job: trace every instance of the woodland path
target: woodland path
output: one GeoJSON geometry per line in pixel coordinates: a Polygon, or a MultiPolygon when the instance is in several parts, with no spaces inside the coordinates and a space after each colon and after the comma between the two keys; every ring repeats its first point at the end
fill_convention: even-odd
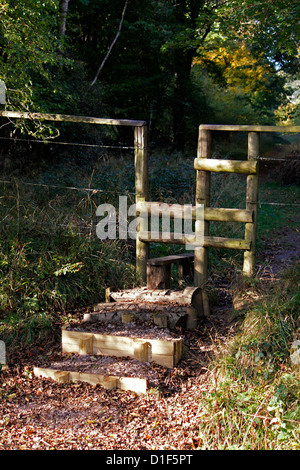
{"type": "MultiPolygon", "coordinates": [[[[220,285],[220,292],[217,307],[213,308],[211,317],[202,322],[197,330],[181,332],[189,351],[177,367],[169,371],[155,365],[151,366],[161,372],[159,390],[155,388],[149,394],[138,396],[132,392],[124,392],[117,390],[106,390],[101,387],[80,383],[66,385],[35,377],[32,373],[33,366],[40,365],[47,359],[56,360],[60,358],[60,334],[47,343],[39,343],[27,350],[18,351],[10,359],[9,367],[2,371],[0,378],[2,398],[0,402],[0,450],[32,449],[77,450],[89,449],[98,450],[193,450],[197,448],[198,421],[198,396],[207,389],[208,366],[220,345],[225,346],[227,341],[234,335],[236,321],[232,314],[232,299],[226,283],[220,285]]],[[[300,251],[299,232],[288,228],[281,234],[280,242],[272,243],[258,261],[265,260],[261,270],[261,278],[267,282],[279,277],[281,269],[299,260],[300,251]]]]}

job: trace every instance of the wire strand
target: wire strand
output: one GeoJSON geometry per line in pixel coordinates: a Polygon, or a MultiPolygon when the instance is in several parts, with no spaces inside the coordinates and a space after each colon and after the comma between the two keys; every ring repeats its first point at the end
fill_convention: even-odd
{"type": "MultiPolygon", "coordinates": [[[[53,184],[51,185],[43,183],[33,183],[21,181],[20,184],[43,187],[59,189],[75,190],[82,191],[93,192],[94,194],[99,193],[116,192],[112,190],[106,190],[95,188],[87,188],[68,186],[55,185],[53,184]]],[[[0,183],[5,184],[16,184],[16,182],[12,181],[4,180],[0,180],[0,183]]],[[[128,191],[126,191],[126,194],[131,195],[135,195],[136,193],[128,191]]]]}
{"type": "Polygon", "coordinates": [[[0,140],[11,140],[19,142],[32,143],[39,143],[59,145],[66,145],[84,147],[98,148],[111,149],[119,149],[134,150],[135,148],[136,147],[128,146],[113,146],[83,143],[75,143],[50,140],[42,140],[26,139],[7,137],[2,137],[1,135],[0,140]]]}

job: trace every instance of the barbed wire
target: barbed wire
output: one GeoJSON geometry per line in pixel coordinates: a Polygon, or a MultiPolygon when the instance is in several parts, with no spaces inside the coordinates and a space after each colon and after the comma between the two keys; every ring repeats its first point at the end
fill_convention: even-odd
{"type": "MultiPolygon", "coordinates": [[[[94,188],[89,188],[70,186],[65,186],[52,184],[38,183],[33,183],[21,181],[20,184],[26,185],[43,187],[59,189],[75,190],[82,191],[91,192],[95,194],[98,193],[104,193],[111,192],[115,193],[115,190],[102,189],[94,188]]],[[[0,183],[5,184],[11,184],[15,185],[18,184],[14,181],[4,180],[0,180],[0,183]]],[[[129,195],[135,195],[136,193],[125,190],[125,193],[129,195]]]]}
{"type": "MultiPolygon", "coordinates": [[[[34,183],[26,182],[22,181],[21,184],[33,186],[44,187],[58,189],[74,190],[90,192],[94,194],[99,193],[106,193],[111,192],[116,193],[112,190],[93,188],[89,188],[70,186],[66,186],[50,184],[40,183],[34,183]]],[[[258,202],[259,206],[263,205],[286,206],[294,206],[299,208],[300,204],[294,203],[267,202],[258,202]]],[[[0,180],[0,184],[11,184],[15,185],[18,184],[14,181],[4,180],[0,180]]],[[[125,190],[126,195],[136,195],[137,193],[125,190]]]]}
{"type": "Polygon", "coordinates": [[[26,139],[0,136],[0,140],[11,140],[15,142],[32,143],[40,143],[54,145],[64,145],[84,147],[96,148],[113,149],[118,149],[133,150],[137,147],[129,146],[119,146],[92,144],[85,143],[67,142],[51,140],[46,140],[26,139]]]}

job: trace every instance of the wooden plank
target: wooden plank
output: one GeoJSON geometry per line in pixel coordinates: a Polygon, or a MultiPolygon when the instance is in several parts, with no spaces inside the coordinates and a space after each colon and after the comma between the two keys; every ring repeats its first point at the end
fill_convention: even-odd
{"type": "Polygon", "coordinates": [[[129,377],[111,376],[92,373],[73,371],[64,371],[48,368],[42,368],[34,367],[34,375],[38,377],[51,378],[57,382],[61,383],[68,382],[84,382],[94,386],[96,385],[100,385],[107,389],[115,389],[117,388],[124,391],[132,391],[138,394],[142,394],[147,392],[148,386],[147,379],[143,378],[129,377]],[[63,380],[67,377],[67,381],[63,380]]]}
{"type": "Polygon", "coordinates": [[[226,208],[210,208],[206,207],[204,210],[204,219],[209,221],[230,222],[241,222],[245,223],[253,221],[253,211],[251,210],[238,209],[226,208]]]}
{"type": "Polygon", "coordinates": [[[194,253],[183,253],[183,254],[164,256],[166,257],[150,258],[147,263],[149,265],[161,266],[176,263],[183,263],[188,260],[193,260],[194,258],[194,253]]]}
{"type": "MultiPolygon", "coordinates": [[[[169,234],[159,233],[143,232],[138,235],[144,242],[153,243],[163,243],[183,245],[188,244],[196,247],[200,245],[201,246],[200,242],[195,241],[195,235],[190,235],[190,236],[179,234],[173,233],[169,234]]],[[[220,237],[205,236],[203,242],[202,246],[205,247],[224,248],[244,250],[249,250],[251,246],[251,241],[242,239],[235,239],[220,237]]]]}
{"type": "Polygon", "coordinates": [[[204,247],[223,248],[233,249],[244,250],[249,250],[251,246],[251,242],[247,240],[241,239],[235,239],[220,237],[204,237],[204,247]]]}
{"type": "Polygon", "coordinates": [[[186,244],[196,246],[200,244],[195,241],[195,234],[189,235],[185,235],[177,233],[169,232],[150,232],[146,231],[144,232],[140,232],[137,236],[143,241],[147,243],[165,243],[182,245],[186,244]]]}
{"type": "Polygon", "coordinates": [[[69,381],[69,372],[67,371],[63,371],[50,368],[44,368],[34,367],[34,375],[38,377],[51,378],[57,382],[60,383],[68,383],[69,381]]]}
{"type": "Polygon", "coordinates": [[[91,354],[93,350],[93,335],[89,333],[79,332],[65,329],[68,327],[64,326],[62,328],[62,334],[61,338],[62,342],[62,351],[66,353],[73,352],[80,354],[91,354]]]}
{"type": "MultiPolygon", "coordinates": [[[[137,204],[137,209],[140,213],[142,217],[147,216],[157,216],[167,213],[170,218],[189,219],[196,220],[196,206],[187,205],[171,204],[155,202],[142,202],[137,204]]],[[[247,222],[252,222],[253,218],[253,214],[252,211],[243,209],[219,208],[204,207],[204,220],[209,221],[247,222]]]]}
{"type": "Polygon", "coordinates": [[[107,389],[113,389],[117,388],[117,384],[118,378],[114,376],[110,376],[93,373],[80,372],[74,371],[69,371],[69,378],[70,382],[76,382],[80,381],[82,382],[86,382],[92,385],[100,385],[107,389]]]}
{"type": "Polygon", "coordinates": [[[256,161],[244,161],[226,160],[216,159],[196,158],[194,161],[194,168],[199,171],[220,172],[224,172],[244,174],[257,174],[258,162],[256,161]]]}
{"type": "Polygon", "coordinates": [[[144,394],[147,392],[148,386],[147,379],[142,378],[128,377],[119,377],[117,381],[117,388],[124,391],[132,391],[138,394],[144,394]]]}
{"type": "Polygon", "coordinates": [[[226,131],[235,132],[233,131],[242,132],[270,132],[291,133],[300,133],[300,126],[271,126],[249,125],[220,125],[202,124],[200,126],[200,130],[221,131],[226,131]]]}
{"type": "Polygon", "coordinates": [[[37,120],[62,121],[60,122],[73,122],[105,125],[126,126],[139,127],[147,125],[145,121],[133,120],[119,119],[121,120],[113,119],[99,118],[95,117],[79,116],[59,114],[39,113],[24,112],[10,111],[0,111],[0,116],[10,118],[15,118],[37,120]]]}
{"type": "MultiPolygon", "coordinates": [[[[149,343],[151,347],[152,360],[163,366],[172,367],[176,364],[174,357],[175,345],[176,343],[181,342],[181,339],[163,340],[149,339],[129,337],[125,336],[107,335],[92,333],[83,333],[79,331],[72,331],[63,329],[62,333],[62,346],[63,352],[70,353],[79,353],[80,350],[79,345],[82,338],[87,339],[87,336],[93,336],[93,354],[118,357],[135,357],[135,353],[136,345],[138,340],[149,343]]],[[[146,362],[149,362],[149,353],[148,353],[146,362]]]]}
{"type": "Polygon", "coordinates": [[[133,342],[132,338],[123,336],[106,335],[98,334],[94,334],[93,349],[93,354],[109,355],[118,356],[116,357],[128,356],[133,357],[134,354],[133,349],[133,342]]]}

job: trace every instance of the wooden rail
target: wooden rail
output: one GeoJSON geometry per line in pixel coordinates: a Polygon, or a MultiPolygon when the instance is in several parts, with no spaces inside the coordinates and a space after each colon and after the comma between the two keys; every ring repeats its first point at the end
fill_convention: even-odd
{"type": "MultiPolygon", "coordinates": [[[[162,203],[158,202],[146,202],[137,202],[137,211],[140,213],[141,217],[152,216],[157,216],[168,213],[170,218],[187,219],[196,220],[196,215],[197,207],[195,206],[162,203]]],[[[245,222],[253,222],[253,211],[249,210],[226,208],[215,208],[205,207],[204,212],[204,220],[209,221],[245,222]]]]}
{"type": "Polygon", "coordinates": [[[300,133],[300,126],[272,126],[250,125],[222,125],[202,124],[199,128],[200,130],[215,131],[243,132],[257,132],[262,133],[260,132],[291,133],[300,133]]]}
{"type": "Polygon", "coordinates": [[[0,117],[23,119],[38,120],[58,121],[63,122],[73,122],[93,124],[108,125],[122,126],[141,127],[146,125],[145,121],[134,120],[116,119],[111,119],[92,117],[70,115],[58,114],[42,113],[38,113],[10,111],[0,111],[0,117]]]}
{"type": "Polygon", "coordinates": [[[258,170],[258,161],[235,161],[229,160],[207,159],[199,157],[194,161],[194,166],[195,170],[200,170],[218,172],[225,172],[245,174],[256,174],[258,170]]]}

